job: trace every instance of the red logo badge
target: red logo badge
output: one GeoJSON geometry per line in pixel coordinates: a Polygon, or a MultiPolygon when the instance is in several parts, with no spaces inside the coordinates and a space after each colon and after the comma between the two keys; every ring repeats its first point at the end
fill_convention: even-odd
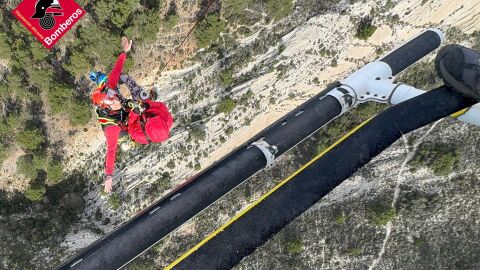
{"type": "Polygon", "coordinates": [[[82,16],[85,15],[85,11],[76,3],[72,0],[23,0],[12,12],[15,17],[39,40],[40,40],[45,47],[52,48],[55,44],[75,23],[79,21],[82,16]]]}

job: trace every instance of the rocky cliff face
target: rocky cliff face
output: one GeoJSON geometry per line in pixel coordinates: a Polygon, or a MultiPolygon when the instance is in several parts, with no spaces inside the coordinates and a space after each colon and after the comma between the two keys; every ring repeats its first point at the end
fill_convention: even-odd
{"type": "MultiPolygon", "coordinates": [[[[166,144],[135,148],[119,153],[114,195],[108,197],[100,193],[103,161],[103,146],[100,138],[89,146],[75,144],[84,154],[70,156],[72,171],[80,171],[82,176],[68,181],[83,179],[87,183],[83,197],[67,200],[86,204],[80,221],[71,225],[65,239],[46,239],[41,252],[35,251],[34,261],[41,265],[56,263],[89,244],[168,192],[171,188],[219,159],[279,118],[325,88],[328,83],[341,78],[427,28],[438,27],[447,33],[447,42],[459,42],[466,45],[478,46],[480,2],[440,0],[422,1],[329,1],[297,0],[289,15],[282,19],[269,20],[264,11],[256,12],[254,8],[246,19],[241,17],[223,33],[221,46],[197,52],[184,69],[166,72],[160,76],[148,56],[165,41],[159,38],[156,46],[145,48],[134,57],[144,60],[148,69],[137,72],[144,85],[156,87],[160,100],[165,101],[175,115],[176,133],[166,144]],[[365,41],[356,37],[358,22],[369,16],[376,29],[365,41]],[[232,30],[246,27],[241,35],[232,30]]],[[[480,268],[478,257],[480,250],[478,216],[479,198],[477,144],[476,135],[478,128],[447,119],[406,136],[371,162],[237,266],[238,269],[474,269],[480,268]]],[[[130,265],[126,269],[154,269],[165,266],[291,173],[366,117],[381,110],[382,106],[363,106],[332,123],[278,160],[275,166],[256,175],[165,239],[130,265]]],[[[428,58],[400,79],[419,87],[429,88],[438,83],[428,58]]],[[[175,1],[185,14],[196,11],[191,1],[175,1]]],[[[90,137],[102,135],[92,127],[90,137]]],[[[4,268],[16,268],[4,262],[4,268]]],[[[187,51],[194,45],[189,42],[187,51]]]]}

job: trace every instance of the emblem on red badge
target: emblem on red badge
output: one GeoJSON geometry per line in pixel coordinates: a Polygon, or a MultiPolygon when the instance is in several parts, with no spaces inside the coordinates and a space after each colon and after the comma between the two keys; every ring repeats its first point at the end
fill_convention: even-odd
{"type": "Polygon", "coordinates": [[[72,0],[23,0],[12,12],[15,17],[47,48],[51,49],[65,33],[69,31],[72,26],[79,21],[82,16],[85,15],[85,11],[76,3],[72,0]]]}

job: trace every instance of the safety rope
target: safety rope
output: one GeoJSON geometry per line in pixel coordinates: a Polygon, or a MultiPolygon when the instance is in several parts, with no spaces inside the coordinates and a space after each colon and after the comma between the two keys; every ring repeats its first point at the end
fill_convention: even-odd
{"type": "Polygon", "coordinates": [[[182,41],[179,46],[178,45],[174,51],[174,52],[168,60],[160,71],[159,75],[161,75],[170,62],[176,55],[181,47],[185,42],[188,38],[199,23],[199,22],[205,18],[211,6],[215,0],[210,0],[208,5],[201,17],[199,17],[194,25],[189,31],[188,33],[182,41]]]}

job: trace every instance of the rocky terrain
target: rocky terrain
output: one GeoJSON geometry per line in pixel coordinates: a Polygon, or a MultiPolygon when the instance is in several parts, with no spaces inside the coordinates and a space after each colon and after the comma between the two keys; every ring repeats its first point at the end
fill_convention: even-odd
{"type": "MultiPolygon", "coordinates": [[[[67,225],[53,234],[16,236],[31,227],[39,231],[50,222],[38,219],[40,206],[29,207],[24,213],[4,214],[0,217],[0,241],[0,268],[13,269],[37,268],[48,269],[91,243],[167,193],[171,188],[199,172],[299,105],[334,81],[375,59],[425,29],[436,27],[446,32],[446,41],[480,48],[480,1],[423,0],[379,1],[330,1],[296,0],[288,14],[278,18],[263,9],[256,9],[252,1],[242,10],[249,14],[230,18],[227,8],[232,8],[236,1],[225,1],[221,15],[230,22],[221,37],[221,46],[198,50],[195,38],[188,39],[179,58],[161,74],[159,64],[186,33],[198,8],[193,1],[177,1],[179,23],[167,34],[159,33],[154,44],[139,46],[133,55],[136,65],[132,72],[144,86],[154,87],[175,115],[175,135],[165,144],[138,147],[118,153],[114,195],[107,196],[101,192],[104,140],[100,129],[94,120],[64,140],[65,173],[69,175],[62,185],[72,188],[63,196],[49,196],[44,205],[66,204],[59,217],[67,225]],[[358,37],[358,24],[368,17],[375,29],[365,40],[358,37]],[[26,218],[33,222],[15,228],[18,220],[26,218]],[[23,248],[31,242],[35,243],[29,248],[23,248]]],[[[479,128],[448,119],[439,122],[407,135],[371,162],[236,267],[244,269],[478,269],[480,246],[478,165],[477,134],[479,128]]],[[[361,107],[338,119],[280,158],[273,168],[260,172],[163,240],[148,252],[129,265],[126,269],[156,269],[165,266],[291,173],[362,120],[382,110],[383,106],[369,105],[361,107]]],[[[431,64],[432,55],[397,79],[425,90],[439,84],[431,64]]],[[[3,177],[9,179],[16,174],[11,165],[20,154],[16,153],[3,162],[3,177]]],[[[14,188],[4,187],[10,192],[19,192],[27,187],[20,176],[14,188]]]]}

